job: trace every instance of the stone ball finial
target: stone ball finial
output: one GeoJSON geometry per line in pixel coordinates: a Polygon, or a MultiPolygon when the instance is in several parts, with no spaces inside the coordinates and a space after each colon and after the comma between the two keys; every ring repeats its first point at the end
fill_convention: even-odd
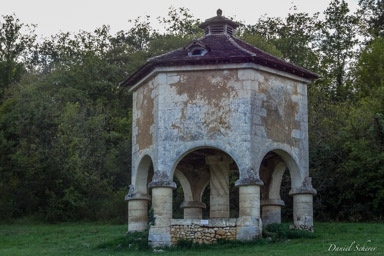
{"type": "Polygon", "coordinates": [[[219,9],[217,11],[217,16],[222,16],[222,11],[223,10],[219,9]]]}

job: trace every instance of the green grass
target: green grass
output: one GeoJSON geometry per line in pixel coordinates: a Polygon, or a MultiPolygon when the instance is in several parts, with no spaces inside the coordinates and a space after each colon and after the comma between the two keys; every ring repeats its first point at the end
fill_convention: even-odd
{"type": "MultiPolygon", "coordinates": [[[[155,255],[151,250],[136,250],[132,246],[128,249],[124,235],[126,231],[126,225],[111,225],[88,223],[34,224],[20,224],[0,225],[0,256],[13,255],[68,255],[72,256],[81,255],[155,255]]],[[[209,256],[240,255],[384,255],[384,223],[315,223],[315,238],[300,238],[274,242],[269,242],[265,240],[254,243],[223,243],[209,247],[203,246],[190,249],[180,248],[165,249],[166,252],[160,255],[205,255],[209,256]],[[327,252],[331,243],[340,246],[349,246],[353,241],[361,245],[369,241],[370,247],[377,247],[375,252],[327,252]]]]}

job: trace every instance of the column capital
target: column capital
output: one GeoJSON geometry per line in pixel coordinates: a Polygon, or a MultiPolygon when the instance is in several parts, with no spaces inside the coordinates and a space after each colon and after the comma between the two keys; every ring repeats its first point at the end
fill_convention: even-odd
{"type": "Polygon", "coordinates": [[[265,200],[261,200],[261,206],[281,206],[281,207],[285,206],[285,204],[283,200],[279,199],[263,199],[265,200]]]}
{"type": "Polygon", "coordinates": [[[244,176],[246,177],[240,177],[240,179],[235,182],[235,186],[237,187],[242,186],[249,186],[251,185],[262,186],[264,185],[263,181],[259,178],[259,176],[254,173],[250,172],[249,172],[244,176]]]}
{"type": "Polygon", "coordinates": [[[205,203],[197,201],[183,201],[180,206],[180,208],[200,208],[205,209],[206,207],[205,203]]]}
{"type": "Polygon", "coordinates": [[[147,194],[135,193],[137,194],[128,194],[125,196],[125,200],[127,201],[134,200],[144,200],[151,201],[151,196],[150,196],[147,194]]]}
{"type": "Polygon", "coordinates": [[[152,188],[162,187],[176,189],[177,187],[176,183],[172,181],[166,180],[162,180],[158,181],[153,181],[149,183],[148,187],[154,189],[152,188]]]}
{"type": "Polygon", "coordinates": [[[138,192],[135,192],[134,186],[132,183],[129,187],[129,191],[127,195],[126,194],[125,199],[126,201],[135,200],[144,200],[151,201],[151,197],[147,194],[142,193],[138,192]]]}
{"type": "Polygon", "coordinates": [[[177,188],[176,183],[171,180],[167,172],[159,170],[158,170],[154,172],[154,175],[152,180],[149,184],[148,187],[151,188],[162,187],[166,187],[170,188],[175,189],[177,188]]]}
{"type": "Polygon", "coordinates": [[[298,188],[293,188],[289,191],[289,195],[293,196],[294,195],[303,194],[307,194],[316,195],[317,193],[317,192],[312,186],[312,178],[310,177],[306,177],[303,182],[302,186],[298,188]]]}

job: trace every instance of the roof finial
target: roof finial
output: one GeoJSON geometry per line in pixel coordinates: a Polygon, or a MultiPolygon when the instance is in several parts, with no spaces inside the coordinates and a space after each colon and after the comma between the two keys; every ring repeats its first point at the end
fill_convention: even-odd
{"type": "Polygon", "coordinates": [[[222,11],[223,10],[219,9],[217,11],[217,16],[222,16],[222,11]]]}

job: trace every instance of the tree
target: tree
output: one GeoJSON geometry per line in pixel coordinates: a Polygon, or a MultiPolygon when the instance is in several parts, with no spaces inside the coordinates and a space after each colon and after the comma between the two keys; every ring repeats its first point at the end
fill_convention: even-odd
{"type": "Polygon", "coordinates": [[[158,17],[158,21],[163,24],[165,28],[168,35],[172,35],[180,37],[194,37],[196,38],[202,36],[203,34],[201,30],[198,26],[201,20],[197,19],[194,19],[190,13],[188,8],[181,8],[175,9],[172,5],[169,9],[168,16],[162,18],[158,17]]]}
{"type": "Polygon", "coordinates": [[[343,0],[333,0],[325,11],[325,20],[322,25],[322,31],[323,35],[320,42],[321,58],[321,74],[322,84],[327,87],[322,89],[327,91],[330,97],[340,100],[345,99],[350,92],[350,86],[347,82],[348,69],[355,54],[354,48],[357,43],[356,35],[358,19],[353,15],[349,14],[348,4],[343,0]]]}
{"type": "Polygon", "coordinates": [[[356,75],[355,88],[357,92],[357,96],[360,98],[377,95],[379,89],[384,88],[384,38],[377,38],[372,41],[368,43],[367,47],[362,51],[359,58],[355,68],[356,75]]]}
{"type": "Polygon", "coordinates": [[[29,50],[33,46],[36,36],[34,33],[34,25],[26,25],[19,20],[15,15],[7,15],[2,17],[3,21],[0,21],[0,100],[4,97],[4,92],[12,83],[19,82],[25,69],[25,64],[27,61],[29,50]],[[22,33],[24,29],[28,30],[26,34],[22,33]]]}
{"type": "Polygon", "coordinates": [[[375,37],[384,36],[384,1],[382,0],[360,0],[359,3],[361,7],[361,11],[360,9],[359,14],[363,16],[363,19],[365,22],[363,29],[363,34],[375,37]]]}
{"type": "MultiPolygon", "coordinates": [[[[311,17],[306,13],[289,13],[287,19],[265,17],[261,18],[255,25],[243,28],[245,35],[249,34],[264,38],[269,44],[273,44],[280,53],[282,58],[295,64],[316,72],[318,71],[318,59],[316,51],[316,42],[318,35],[318,13],[311,17]]],[[[272,53],[279,57],[278,53],[272,53]]],[[[295,6],[293,10],[297,10],[295,6]]]]}

